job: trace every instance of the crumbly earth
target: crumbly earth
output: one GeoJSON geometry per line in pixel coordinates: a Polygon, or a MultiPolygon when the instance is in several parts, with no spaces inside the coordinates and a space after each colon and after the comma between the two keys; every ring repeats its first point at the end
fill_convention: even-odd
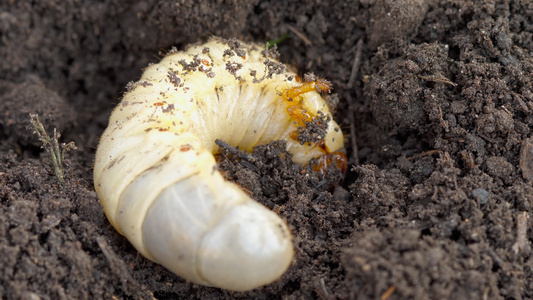
{"type": "Polygon", "coordinates": [[[385,299],[533,299],[533,265],[531,247],[533,232],[529,229],[533,200],[533,2],[529,0],[459,0],[253,1],[198,1],[194,0],[12,1],[0,2],[0,214],[0,299],[385,299]],[[117,104],[128,81],[137,80],[147,63],[158,61],[159,52],[206,39],[212,35],[258,42],[277,39],[282,60],[304,73],[311,72],[332,81],[335,95],[329,99],[337,104],[335,117],[347,136],[346,147],[350,167],[341,184],[338,171],[330,170],[324,178],[307,167],[295,165],[278,142],[257,148],[251,156],[234,150],[220,155],[220,166],[227,178],[240,183],[246,191],[286,219],[293,234],[296,253],[293,265],[277,283],[250,292],[236,293],[191,284],[139,255],[107,222],[93,188],[91,169],[96,146],[113,106],[117,104]],[[50,134],[55,127],[62,133],[61,142],[74,141],[79,149],[66,153],[64,189],[59,187],[50,157],[28,126],[30,113],[38,114],[50,134]]]}

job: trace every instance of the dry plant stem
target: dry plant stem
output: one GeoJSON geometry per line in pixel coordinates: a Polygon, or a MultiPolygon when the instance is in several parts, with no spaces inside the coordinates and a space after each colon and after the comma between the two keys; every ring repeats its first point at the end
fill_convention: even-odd
{"type": "Polygon", "coordinates": [[[352,150],[353,148],[354,165],[359,165],[358,152],[355,127],[355,121],[354,112],[352,111],[353,112],[349,115],[350,119],[350,126],[351,140],[352,150]]]}
{"type": "Polygon", "coordinates": [[[41,123],[37,114],[30,114],[30,121],[34,129],[34,133],[38,135],[39,139],[43,144],[42,148],[46,149],[46,151],[50,154],[52,161],[55,174],[58,179],[60,187],[64,187],[64,178],[63,161],[65,152],[77,148],[73,141],[67,144],[63,143],[60,146],[58,141],[61,135],[57,131],[55,127],[52,139],[49,135],[48,135],[42,123],[41,123]]]}
{"type": "Polygon", "coordinates": [[[349,114],[350,130],[351,136],[350,134],[351,143],[353,151],[354,164],[355,166],[359,165],[358,152],[356,136],[355,123],[355,113],[354,102],[350,95],[347,95],[347,99],[349,104],[349,110],[351,110],[351,113],[349,114]]]}
{"type": "Polygon", "coordinates": [[[524,251],[528,246],[527,234],[528,222],[528,217],[529,219],[527,212],[523,212],[519,213],[517,217],[517,236],[516,243],[512,246],[512,250],[517,254],[521,252],[526,252],[524,251]]]}
{"type": "Polygon", "coordinates": [[[361,57],[363,44],[363,40],[361,38],[356,45],[354,60],[354,62],[352,66],[351,74],[349,80],[347,84],[347,88],[349,89],[353,88],[353,85],[357,76],[358,72],[361,62],[361,57]]]}
{"type": "Polygon", "coordinates": [[[396,289],[396,287],[394,286],[392,286],[388,288],[387,291],[386,291],[381,295],[380,299],[383,300],[387,300],[393,293],[396,289]]]}
{"type": "Polygon", "coordinates": [[[312,46],[313,43],[303,34],[300,32],[295,28],[293,26],[287,25],[287,28],[297,36],[301,39],[302,39],[305,44],[309,46],[312,46]]]}

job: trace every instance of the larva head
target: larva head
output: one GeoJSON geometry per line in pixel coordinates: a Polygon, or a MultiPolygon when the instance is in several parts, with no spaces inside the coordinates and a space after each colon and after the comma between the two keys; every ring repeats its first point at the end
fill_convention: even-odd
{"type": "Polygon", "coordinates": [[[293,161],[306,165],[312,158],[317,158],[341,150],[344,146],[344,137],[342,132],[336,122],[332,118],[326,102],[318,92],[312,91],[299,95],[303,105],[289,107],[289,113],[298,125],[296,129],[290,133],[286,140],[288,149],[293,155],[293,161]]]}

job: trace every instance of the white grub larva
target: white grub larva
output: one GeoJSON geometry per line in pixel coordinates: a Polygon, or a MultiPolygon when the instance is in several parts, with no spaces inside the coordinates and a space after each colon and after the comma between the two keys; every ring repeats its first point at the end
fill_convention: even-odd
{"type": "Polygon", "coordinates": [[[260,46],[237,41],[213,38],[205,44],[191,46],[183,52],[171,51],[159,63],[148,66],[139,81],[130,85],[121,102],[111,115],[108,127],[102,136],[96,155],[94,173],[95,187],[109,221],[122,234],[146,257],[162,265],[186,279],[199,284],[237,291],[250,290],[275,281],[285,272],[293,258],[291,235],[284,221],[276,214],[252,199],[234,183],[226,181],[218,170],[214,156],[219,150],[214,140],[219,139],[235,147],[249,151],[255,146],[277,140],[285,140],[287,149],[297,163],[306,164],[311,159],[331,154],[343,147],[343,134],[332,119],[327,105],[319,92],[329,90],[328,82],[321,80],[299,82],[295,74],[289,71],[260,46]],[[310,134],[305,133],[307,127],[322,128],[310,134]]]}

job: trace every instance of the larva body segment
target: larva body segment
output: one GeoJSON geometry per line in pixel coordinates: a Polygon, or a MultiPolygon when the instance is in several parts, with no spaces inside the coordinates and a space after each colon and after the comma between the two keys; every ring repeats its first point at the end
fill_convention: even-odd
{"type": "MultiPolygon", "coordinates": [[[[293,79],[295,75],[255,45],[249,45],[233,40],[228,41],[213,38],[208,43],[189,47],[185,52],[170,52],[160,63],[148,66],[140,80],[131,86],[111,115],[109,126],[104,133],[96,154],[94,174],[95,186],[106,215],[114,227],[125,236],[146,257],[161,264],[186,279],[200,284],[238,291],[248,290],[276,281],[289,266],[293,256],[291,236],[285,222],[270,210],[253,200],[236,185],[226,181],[217,169],[214,153],[218,152],[216,138],[245,150],[276,140],[284,140],[295,162],[306,164],[310,159],[324,155],[324,148],[333,152],[343,148],[343,136],[336,123],[331,121],[324,125],[323,148],[309,143],[302,145],[292,137],[299,124],[288,112],[288,107],[296,107],[292,99],[283,99],[283,91],[301,85],[293,79]]],[[[320,113],[330,116],[327,104],[318,92],[313,91],[298,95],[298,105],[312,117],[320,113]]]]}

